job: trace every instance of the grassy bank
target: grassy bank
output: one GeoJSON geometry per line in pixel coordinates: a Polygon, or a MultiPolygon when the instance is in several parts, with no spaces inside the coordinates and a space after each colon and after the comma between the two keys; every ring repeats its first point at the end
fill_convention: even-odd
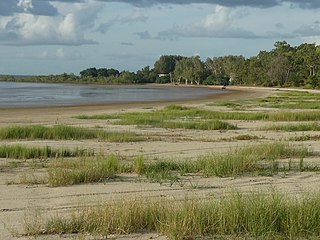
{"type": "Polygon", "coordinates": [[[235,193],[219,199],[197,199],[171,200],[145,199],[141,198],[102,203],[97,206],[82,206],[69,217],[65,217],[56,215],[46,220],[41,219],[39,215],[25,219],[25,233],[29,236],[35,236],[41,234],[65,234],[74,233],[89,234],[106,237],[110,234],[126,234],[144,232],[155,232],[166,235],[171,239],[192,239],[196,237],[234,236],[258,239],[307,239],[320,237],[320,195],[305,196],[300,199],[285,196],[275,192],[269,193],[253,193],[245,194],[235,193]]]}
{"type": "Polygon", "coordinates": [[[31,125],[27,126],[11,126],[13,127],[0,128],[0,140],[19,139],[33,140],[38,139],[64,140],[69,140],[92,139],[96,139],[114,142],[124,142],[139,141],[143,138],[134,133],[130,132],[111,132],[95,129],[76,127],[69,126],[63,125],[59,125],[51,127],[48,127],[40,125],[31,125]]]}

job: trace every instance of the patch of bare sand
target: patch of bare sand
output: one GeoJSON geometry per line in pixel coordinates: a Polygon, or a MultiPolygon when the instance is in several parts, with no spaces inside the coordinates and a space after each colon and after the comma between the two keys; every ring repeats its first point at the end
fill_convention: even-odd
{"type": "MultiPolygon", "coordinates": [[[[24,169],[13,169],[0,173],[0,239],[13,239],[11,229],[23,232],[24,215],[30,211],[39,210],[44,214],[67,213],[82,203],[93,204],[103,201],[145,196],[150,197],[176,199],[182,198],[187,195],[206,198],[211,197],[220,197],[235,190],[246,192],[257,190],[266,191],[274,188],[291,196],[320,190],[320,175],[316,173],[289,173],[271,177],[250,177],[246,176],[235,178],[205,178],[195,175],[189,176],[182,182],[175,183],[171,186],[167,183],[161,184],[148,182],[135,175],[122,175],[115,180],[97,184],[86,184],[74,186],[51,188],[44,185],[31,186],[23,185],[7,185],[7,183],[18,180],[24,173],[24,169]]],[[[262,141],[270,141],[282,139],[288,139],[301,133],[266,132],[258,129],[269,123],[257,121],[231,121],[239,126],[239,130],[225,131],[206,131],[146,128],[134,126],[122,126],[110,125],[106,120],[80,120],[73,117],[81,114],[90,115],[134,111],[149,111],[160,108],[170,103],[160,102],[156,103],[135,103],[107,105],[37,108],[19,109],[0,109],[0,127],[28,124],[40,124],[49,125],[63,124],[87,127],[97,127],[108,130],[128,130],[153,137],[153,141],[129,143],[112,143],[93,140],[73,141],[6,141],[1,144],[21,144],[31,146],[44,146],[94,149],[96,153],[117,153],[127,156],[134,156],[142,154],[151,159],[163,158],[168,159],[191,159],[204,154],[227,151],[234,148],[262,141]],[[233,138],[240,135],[258,136],[258,140],[238,141],[233,138]]],[[[220,99],[245,99],[269,96],[278,91],[273,89],[229,87],[229,93],[205,99],[179,102],[174,103],[208,108],[207,103],[220,99]]],[[[113,236],[118,239],[166,239],[153,233],[143,233],[126,236],[113,236]]],[[[316,151],[320,151],[320,147],[317,141],[308,141],[301,143],[294,143],[306,146],[316,151]]],[[[38,239],[60,239],[62,236],[43,236],[38,239]]],[[[318,163],[319,158],[312,158],[307,161],[318,163]]],[[[218,107],[209,106],[212,110],[225,110],[218,107]]],[[[77,236],[64,236],[64,239],[73,239],[77,236]]],[[[1,164],[9,160],[0,159],[1,164]]],[[[315,131],[311,134],[320,134],[315,131]]]]}

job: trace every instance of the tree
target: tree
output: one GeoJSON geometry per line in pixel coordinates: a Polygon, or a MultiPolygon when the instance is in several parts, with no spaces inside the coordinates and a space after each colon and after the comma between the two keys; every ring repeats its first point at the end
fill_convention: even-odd
{"type": "Polygon", "coordinates": [[[143,68],[142,69],[137,71],[136,76],[137,74],[138,82],[141,83],[151,83],[156,81],[157,75],[153,70],[150,70],[150,66],[147,66],[143,68]]]}
{"type": "Polygon", "coordinates": [[[92,77],[96,78],[98,76],[98,72],[96,68],[94,66],[93,68],[89,68],[84,70],[80,72],[80,76],[83,77],[92,77]]]}
{"type": "Polygon", "coordinates": [[[192,85],[194,82],[198,85],[200,84],[204,77],[205,73],[205,66],[203,62],[201,61],[199,56],[195,56],[197,57],[184,58],[177,62],[175,67],[174,74],[175,80],[176,78],[180,84],[181,79],[185,80],[185,84],[188,84],[189,80],[192,85]]]}
{"type": "Polygon", "coordinates": [[[182,56],[170,55],[162,55],[159,60],[156,61],[154,65],[154,71],[158,74],[168,74],[174,71],[175,67],[177,61],[181,60],[183,58],[182,56]]]}
{"type": "Polygon", "coordinates": [[[270,79],[270,86],[280,85],[281,87],[284,86],[288,79],[291,66],[291,65],[289,61],[286,57],[280,55],[278,56],[273,57],[269,65],[268,75],[270,79]]]}

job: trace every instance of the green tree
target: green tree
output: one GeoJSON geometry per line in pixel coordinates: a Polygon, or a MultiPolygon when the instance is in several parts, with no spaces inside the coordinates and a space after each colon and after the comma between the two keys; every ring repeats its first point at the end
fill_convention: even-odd
{"type": "Polygon", "coordinates": [[[154,71],[158,74],[168,74],[174,71],[175,67],[177,61],[179,61],[185,57],[173,55],[163,55],[155,62],[154,67],[154,71]]]}
{"type": "Polygon", "coordinates": [[[181,80],[185,80],[185,84],[189,84],[187,83],[190,82],[190,84],[196,83],[198,86],[204,78],[206,72],[204,63],[201,61],[199,56],[194,57],[184,58],[176,62],[176,66],[174,72],[174,78],[180,83],[181,80]]]}
{"type": "Polygon", "coordinates": [[[92,77],[96,78],[98,76],[98,72],[96,68],[94,66],[93,68],[89,68],[81,71],[80,74],[81,77],[92,77]]]}

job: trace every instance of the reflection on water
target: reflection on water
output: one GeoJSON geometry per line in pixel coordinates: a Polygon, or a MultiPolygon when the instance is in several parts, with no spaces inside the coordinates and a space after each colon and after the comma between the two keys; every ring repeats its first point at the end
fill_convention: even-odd
{"type": "Polygon", "coordinates": [[[0,82],[0,107],[19,107],[42,106],[58,106],[84,104],[109,103],[130,102],[153,101],[191,99],[204,97],[209,95],[222,93],[220,91],[207,88],[183,88],[163,86],[153,86],[147,85],[131,86],[115,85],[109,86],[103,85],[99,86],[93,85],[52,84],[32,83],[0,82]]]}

